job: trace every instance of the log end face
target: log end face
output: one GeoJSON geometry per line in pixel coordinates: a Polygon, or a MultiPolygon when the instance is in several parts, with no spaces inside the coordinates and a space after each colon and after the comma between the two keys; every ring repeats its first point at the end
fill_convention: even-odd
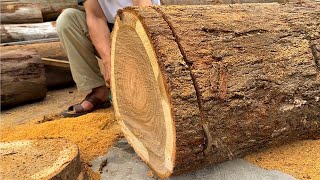
{"type": "Polygon", "coordinates": [[[140,157],[162,178],[170,176],[172,173],[174,165],[175,147],[175,131],[173,121],[171,114],[170,105],[165,88],[161,72],[157,63],[157,59],[150,41],[147,34],[138,18],[131,13],[127,13],[121,20],[117,18],[113,32],[112,49],[111,55],[112,63],[111,77],[114,109],[125,136],[140,157]]]}
{"type": "Polygon", "coordinates": [[[60,139],[48,139],[44,140],[28,140],[8,142],[0,142],[0,157],[1,159],[0,164],[2,168],[0,174],[0,178],[7,179],[76,179],[81,171],[80,154],[77,146],[73,144],[66,140],[60,139]]]}

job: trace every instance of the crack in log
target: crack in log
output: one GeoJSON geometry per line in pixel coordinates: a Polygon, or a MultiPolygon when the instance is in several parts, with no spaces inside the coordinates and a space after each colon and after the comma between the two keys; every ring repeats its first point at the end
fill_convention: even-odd
{"type": "Polygon", "coordinates": [[[319,71],[320,69],[320,45],[314,44],[311,42],[310,41],[310,46],[314,61],[315,61],[316,66],[319,71]]]}
{"type": "MultiPolygon", "coordinates": [[[[204,132],[204,115],[201,109],[202,109],[202,105],[200,99],[200,95],[196,81],[194,76],[191,71],[192,65],[192,63],[188,62],[184,51],[180,42],[179,43],[179,38],[167,16],[164,12],[162,12],[160,8],[156,7],[151,7],[160,14],[165,22],[167,23],[175,39],[174,40],[177,44],[180,52],[181,52],[184,62],[187,64],[191,77],[193,84],[194,85],[197,98],[197,102],[199,107],[200,116],[202,124],[203,131],[204,132]]],[[[207,147],[208,140],[206,139],[205,139],[203,143],[204,149],[208,148],[207,147]]],[[[203,133],[205,138],[207,137],[206,134],[206,133],[203,133]]]]}

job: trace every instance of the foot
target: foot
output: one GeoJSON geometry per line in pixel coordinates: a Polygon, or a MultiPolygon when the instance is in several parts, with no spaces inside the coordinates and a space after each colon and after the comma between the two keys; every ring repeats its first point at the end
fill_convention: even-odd
{"type": "Polygon", "coordinates": [[[93,89],[91,93],[86,96],[85,100],[83,100],[81,104],[77,104],[69,107],[68,110],[61,112],[61,115],[65,117],[77,117],[88,113],[93,111],[97,109],[106,108],[110,107],[111,106],[111,102],[109,101],[108,96],[110,94],[110,90],[105,86],[101,87],[100,87],[93,89]]]}
{"type": "MultiPolygon", "coordinates": [[[[101,86],[101,87],[94,88],[90,94],[91,94],[99,99],[103,102],[104,102],[108,101],[108,97],[110,93],[110,89],[105,86],[101,86]]],[[[92,103],[87,100],[84,100],[81,104],[82,108],[87,111],[92,109],[95,106],[92,103]]]]}

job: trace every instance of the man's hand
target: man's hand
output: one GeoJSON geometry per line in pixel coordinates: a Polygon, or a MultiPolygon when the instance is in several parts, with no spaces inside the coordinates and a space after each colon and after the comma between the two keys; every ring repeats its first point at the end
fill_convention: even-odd
{"type": "Polygon", "coordinates": [[[110,51],[111,53],[111,48],[110,31],[107,24],[107,20],[102,10],[98,1],[96,0],[87,0],[84,2],[84,6],[86,13],[86,18],[90,36],[94,46],[98,52],[102,60],[105,67],[105,77],[106,85],[110,87],[111,67],[111,57],[110,51]]]}

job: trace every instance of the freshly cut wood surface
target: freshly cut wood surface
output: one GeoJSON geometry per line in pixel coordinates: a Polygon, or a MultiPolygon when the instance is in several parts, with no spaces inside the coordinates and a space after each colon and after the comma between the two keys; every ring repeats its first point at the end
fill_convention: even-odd
{"type": "Polygon", "coordinates": [[[114,110],[126,137],[135,150],[148,165],[162,178],[196,169],[208,164],[217,163],[244,156],[265,148],[301,139],[320,138],[320,47],[320,5],[309,3],[291,3],[284,5],[275,3],[271,4],[255,4],[204,6],[173,6],[137,7],[127,8],[118,13],[113,33],[111,58],[112,68],[111,76],[114,110]]]}
{"type": "Polygon", "coordinates": [[[1,3],[0,9],[1,19],[1,24],[11,24],[30,23],[38,23],[43,22],[43,19],[41,9],[39,5],[30,3],[9,2],[3,2],[5,3],[1,3]]]}
{"type": "Polygon", "coordinates": [[[36,40],[50,38],[58,38],[57,32],[56,31],[55,22],[47,22],[43,23],[25,24],[5,24],[0,26],[0,34],[1,40],[0,38],[1,43],[4,43],[21,41],[36,40]]]}
{"type": "Polygon", "coordinates": [[[28,102],[43,99],[46,95],[47,90],[46,87],[46,83],[44,66],[41,62],[40,57],[35,51],[31,51],[15,50],[16,51],[1,52],[0,58],[1,70],[1,108],[7,108],[11,107],[28,102]]]}
{"type": "Polygon", "coordinates": [[[42,140],[29,140],[6,142],[0,142],[0,162],[1,168],[0,173],[0,177],[2,180],[23,179],[76,179],[81,171],[80,154],[77,146],[66,140],[60,139],[46,139],[42,140]]]}

